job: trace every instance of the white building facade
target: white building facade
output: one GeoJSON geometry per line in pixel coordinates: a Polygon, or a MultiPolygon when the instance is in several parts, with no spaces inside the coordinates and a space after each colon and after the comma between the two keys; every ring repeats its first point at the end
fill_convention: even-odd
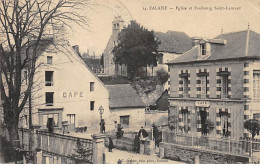
{"type": "MultiPolygon", "coordinates": [[[[73,130],[78,127],[83,127],[87,126],[88,130],[93,131],[99,130],[100,116],[99,107],[103,106],[104,112],[102,117],[105,121],[109,116],[109,95],[108,91],[100,80],[90,70],[72,47],[67,46],[51,52],[43,52],[37,61],[37,69],[34,77],[34,81],[32,93],[32,125],[38,125],[43,129],[47,128],[48,119],[53,119],[55,129],[60,130],[62,129],[62,124],[67,122],[69,130],[73,130]]],[[[25,116],[28,120],[28,108],[25,108],[25,111],[20,115],[21,117],[25,116]]],[[[50,45],[47,50],[53,50],[50,45]]],[[[105,126],[109,129],[109,124],[105,126]]]]}

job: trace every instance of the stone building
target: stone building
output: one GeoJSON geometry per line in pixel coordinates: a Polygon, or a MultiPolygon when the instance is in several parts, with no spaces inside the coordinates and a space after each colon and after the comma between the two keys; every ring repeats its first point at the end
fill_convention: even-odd
{"type": "MultiPolygon", "coordinates": [[[[109,94],[107,89],[94,73],[87,66],[76,51],[69,45],[53,47],[52,45],[40,46],[45,48],[41,52],[37,61],[37,69],[34,78],[34,82],[32,92],[32,124],[39,126],[43,129],[46,129],[47,123],[50,119],[54,121],[54,126],[55,130],[61,130],[64,123],[68,125],[68,130],[75,130],[75,128],[87,126],[89,131],[99,131],[100,116],[99,107],[102,106],[104,110],[102,117],[106,122],[109,117],[109,94]]],[[[29,110],[27,104],[24,110],[20,115],[20,125],[25,128],[28,127],[29,110]]],[[[25,69],[24,74],[23,84],[26,85],[28,81],[27,72],[25,69]]],[[[109,123],[106,126],[108,130],[110,125],[109,123]]],[[[111,123],[111,128],[113,127],[113,123],[111,123]]]]}
{"type": "Polygon", "coordinates": [[[124,28],[124,20],[120,17],[122,16],[117,16],[119,17],[115,17],[115,19],[112,23],[112,33],[107,45],[104,51],[104,73],[108,75],[121,75],[126,76],[127,74],[127,69],[125,65],[122,65],[122,66],[114,62],[113,57],[114,59],[114,56],[112,52],[113,48],[116,46],[118,41],[117,42],[119,32],[124,28]]]}
{"type": "Polygon", "coordinates": [[[169,91],[170,95],[169,100],[170,105],[169,112],[169,118],[171,122],[174,122],[178,132],[196,135],[204,135],[217,138],[226,137],[230,136],[232,138],[249,137],[249,132],[244,127],[244,121],[251,118],[260,119],[260,112],[259,108],[260,100],[260,35],[257,33],[248,29],[245,31],[222,34],[213,39],[194,38],[194,42],[195,46],[181,56],[168,63],[169,67],[169,91]]]}
{"type": "MultiPolygon", "coordinates": [[[[154,32],[155,38],[159,40],[161,42],[158,47],[158,52],[161,53],[159,57],[158,58],[157,66],[152,68],[153,67],[146,67],[148,68],[143,71],[147,70],[148,75],[152,76],[156,75],[156,71],[162,68],[163,68],[166,72],[168,67],[166,63],[171,60],[179,56],[192,48],[192,41],[190,37],[186,34],[184,32],[168,31],[166,33],[160,32],[154,32]]],[[[123,65],[120,65],[114,62],[113,57],[114,59],[114,56],[112,52],[113,48],[118,44],[117,38],[118,40],[118,33],[125,27],[124,22],[124,21],[120,16],[115,18],[115,19],[112,23],[112,30],[113,28],[112,34],[104,51],[104,73],[110,75],[120,75],[127,76],[127,66],[123,65]]]]}
{"type": "Polygon", "coordinates": [[[115,85],[106,85],[106,86],[109,91],[109,106],[111,114],[109,121],[120,123],[124,129],[132,130],[136,130],[140,129],[140,127],[145,125],[145,104],[137,93],[132,87],[130,84],[119,84],[115,85]]]}

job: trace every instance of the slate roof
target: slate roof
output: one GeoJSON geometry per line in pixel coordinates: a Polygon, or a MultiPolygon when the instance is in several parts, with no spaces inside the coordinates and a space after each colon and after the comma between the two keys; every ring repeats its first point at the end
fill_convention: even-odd
{"type": "Polygon", "coordinates": [[[183,32],[171,31],[167,31],[166,33],[158,32],[154,32],[156,38],[158,38],[161,43],[159,46],[158,51],[162,52],[166,52],[173,53],[181,54],[191,49],[192,47],[192,40],[188,35],[183,32]]]}
{"type": "Polygon", "coordinates": [[[221,44],[217,44],[211,43],[211,54],[212,55],[207,58],[202,60],[198,60],[198,47],[195,47],[185,53],[179,57],[167,63],[168,64],[173,64],[184,63],[193,62],[210,61],[223,60],[227,59],[246,58],[255,58],[259,59],[260,57],[260,34],[257,33],[253,31],[251,31],[245,30],[247,31],[243,31],[230,33],[220,35],[213,39],[222,39],[227,41],[226,45],[221,44]],[[246,57],[247,42],[248,44],[248,54],[246,57]],[[249,37],[247,41],[247,35],[249,31],[249,37]]]}
{"type": "Polygon", "coordinates": [[[106,85],[107,88],[109,92],[109,107],[112,108],[139,108],[147,106],[145,104],[140,97],[132,87],[130,84],[117,84],[115,85],[106,85]]]}

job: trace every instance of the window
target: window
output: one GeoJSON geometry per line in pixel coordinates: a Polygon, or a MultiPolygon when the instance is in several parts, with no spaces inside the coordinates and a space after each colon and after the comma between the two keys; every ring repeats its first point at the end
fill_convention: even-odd
{"type": "Polygon", "coordinates": [[[125,116],[120,116],[120,124],[121,124],[123,128],[129,128],[129,115],[125,116]]]}
{"type": "Polygon", "coordinates": [[[94,82],[90,82],[90,91],[94,91],[94,82]]]}
{"type": "Polygon", "coordinates": [[[28,72],[26,71],[24,71],[24,76],[25,84],[28,85],[28,72]]]}
{"type": "Polygon", "coordinates": [[[52,118],[54,122],[54,126],[59,126],[59,114],[58,113],[56,114],[44,114],[43,117],[42,125],[45,126],[46,126],[49,118],[52,118]]]}
{"type": "Polygon", "coordinates": [[[224,136],[228,136],[229,132],[228,134],[228,112],[220,112],[220,119],[221,123],[222,135],[224,136]]]}
{"type": "Polygon", "coordinates": [[[188,89],[189,91],[188,86],[188,76],[184,76],[182,77],[183,81],[183,97],[187,97],[188,93],[188,89]]]}
{"type": "Polygon", "coordinates": [[[95,101],[90,101],[90,109],[91,111],[94,110],[94,105],[95,101]]]}
{"type": "Polygon", "coordinates": [[[204,110],[200,110],[199,113],[200,111],[200,115],[201,119],[200,117],[201,121],[201,129],[202,127],[201,131],[203,135],[207,135],[208,132],[206,123],[207,115],[206,111],[204,110]]]}
{"type": "Polygon", "coordinates": [[[183,128],[184,133],[188,133],[188,110],[186,109],[182,110],[181,109],[182,112],[182,116],[183,120],[184,130],[183,128]]]}
{"type": "Polygon", "coordinates": [[[53,73],[55,72],[51,71],[45,71],[45,86],[53,86],[53,73]]]}
{"type": "Polygon", "coordinates": [[[256,98],[260,98],[260,70],[254,70],[253,73],[253,97],[256,98]]]}
{"type": "Polygon", "coordinates": [[[54,92],[46,92],[46,102],[45,100],[46,106],[53,106],[53,100],[54,92]]]}
{"type": "Polygon", "coordinates": [[[200,49],[201,47],[201,55],[206,55],[206,44],[201,44],[200,47],[201,45],[200,49]]]}
{"type": "Polygon", "coordinates": [[[58,126],[59,122],[59,114],[53,114],[54,124],[54,126],[58,126]]]}
{"type": "Polygon", "coordinates": [[[222,75],[221,80],[222,85],[221,86],[221,97],[223,98],[227,98],[228,96],[228,75],[222,75]]]}
{"type": "Polygon", "coordinates": [[[207,93],[207,75],[201,75],[201,97],[204,98],[206,97],[207,93]]]}
{"type": "Polygon", "coordinates": [[[67,114],[68,122],[69,125],[71,125],[75,124],[75,114],[67,114]]]}
{"type": "Polygon", "coordinates": [[[52,56],[47,56],[47,64],[52,64],[53,63],[52,56]]]}

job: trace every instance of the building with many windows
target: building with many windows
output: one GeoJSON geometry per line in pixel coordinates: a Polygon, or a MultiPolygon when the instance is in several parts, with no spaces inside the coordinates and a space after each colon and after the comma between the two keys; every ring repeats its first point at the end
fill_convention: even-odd
{"type": "Polygon", "coordinates": [[[213,39],[194,38],[194,47],[179,57],[169,62],[168,61],[169,79],[169,90],[170,96],[168,99],[170,104],[169,111],[169,121],[174,123],[178,132],[196,135],[204,135],[217,138],[226,137],[230,136],[232,138],[249,137],[249,132],[244,127],[244,121],[251,118],[260,119],[260,54],[260,35],[257,33],[248,29],[245,31],[222,34],[213,39]]]}
{"type": "MultiPolygon", "coordinates": [[[[32,93],[32,125],[40,125],[43,129],[47,128],[47,122],[53,119],[55,129],[62,129],[62,125],[67,125],[69,130],[73,130],[78,127],[83,127],[87,126],[89,131],[99,131],[100,116],[99,107],[103,106],[104,112],[102,117],[106,122],[109,117],[109,92],[103,84],[93,72],[87,66],[74,49],[69,45],[52,47],[52,45],[42,46],[46,48],[42,51],[37,61],[37,69],[34,77],[34,81],[32,93]]],[[[21,119],[21,124],[24,127],[28,126],[28,116],[29,114],[28,105],[20,115],[21,119]]],[[[28,77],[27,76],[27,71],[24,71],[24,77],[23,84],[27,84],[28,77]]],[[[106,125],[107,129],[112,128],[113,123],[109,124],[109,120],[106,125]]]]}

